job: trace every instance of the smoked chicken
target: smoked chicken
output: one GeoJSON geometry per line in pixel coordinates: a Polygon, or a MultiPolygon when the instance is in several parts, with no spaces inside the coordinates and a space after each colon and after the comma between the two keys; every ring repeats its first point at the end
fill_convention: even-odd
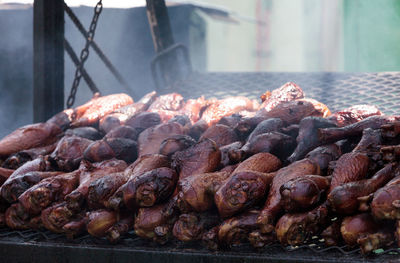
{"type": "Polygon", "coordinates": [[[389,219],[392,220],[396,220],[400,219],[400,177],[396,176],[395,178],[390,181],[383,187],[377,190],[374,194],[373,199],[371,203],[371,212],[374,217],[379,220],[389,219]]]}
{"type": "Polygon", "coordinates": [[[178,219],[175,223],[173,227],[173,233],[174,237],[175,237],[181,241],[187,242],[199,240],[201,239],[205,232],[209,231],[213,227],[214,227],[220,223],[220,220],[218,216],[215,212],[207,212],[205,213],[195,213],[181,214],[178,219]]]}
{"type": "Polygon", "coordinates": [[[355,105],[350,107],[334,113],[330,116],[327,118],[335,122],[335,124],[339,127],[343,127],[360,121],[366,118],[377,115],[383,115],[376,106],[370,105],[355,105]]]}

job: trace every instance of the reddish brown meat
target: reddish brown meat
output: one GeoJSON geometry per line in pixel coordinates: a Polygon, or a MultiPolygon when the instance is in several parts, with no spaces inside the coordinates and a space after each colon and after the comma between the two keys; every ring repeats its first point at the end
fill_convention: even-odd
{"type": "Polygon", "coordinates": [[[219,124],[227,126],[233,129],[235,128],[242,118],[243,116],[237,113],[232,115],[223,117],[219,120],[217,124],[219,124]]]}
{"type": "Polygon", "coordinates": [[[209,230],[213,227],[220,223],[220,220],[217,214],[212,212],[208,212],[204,213],[195,213],[181,214],[178,219],[175,223],[173,229],[173,233],[174,237],[175,237],[181,241],[188,242],[198,240],[200,240],[205,232],[209,230]]]}
{"type": "Polygon", "coordinates": [[[64,233],[65,230],[63,229],[64,225],[71,221],[72,216],[73,218],[74,212],[69,209],[68,208],[66,202],[62,202],[58,203],[55,203],[42,211],[41,214],[41,219],[43,224],[45,228],[53,232],[58,233],[64,233]]]}
{"type": "Polygon", "coordinates": [[[352,214],[361,209],[361,210],[366,209],[364,206],[363,199],[374,193],[377,190],[384,185],[395,176],[396,164],[388,164],[375,174],[372,178],[348,183],[340,185],[333,189],[328,196],[329,201],[333,210],[339,213],[344,214],[352,214]]]}
{"type": "Polygon", "coordinates": [[[393,244],[394,242],[395,237],[394,232],[394,225],[390,224],[380,228],[378,231],[370,234],[363,235],[357,239],[357,242],[361,249],[362,254],[366,255],[376,250],[381,248],[385,248],[393,244]]]}
{"type": "Polygon", "coordinates": [[[69,128],[70,128],[71,122],[75,119],[76,115],[73,109],[66,109],[63,111],[58,113],[45,122],[55,125],[59,127],[63,131],[69,128]]]}
{"type": "Polygon", "coordinates": [[[270,111],[280,103],[294,100],[304,98],[304,94],[302,90],[299,86],[292,82],[287,82],[279,88],[272,91],[272,92],[268,91],[262,95],[261,94],[262,105],[261,105],[259,110],[261,111],[268,112],[270,111]]]}
{"type": "Polygon", "coordinates": [[[11,175],[15,170],[3,168],[0,167],[0,185],[4,185],[3,184],[11,175]]]}
{"type": "Polygon", "coordinates": [[[164,110],[177,111],[182,108],[184,101],[183,97],[179,94],[175,93],[169,93],[171,94],[162,95],[157,98],[156,99],[149,107],[148,110],[150,112],[157,112],[160,110],[164,110]]]}
{"type": "Polygon", "coordinates": [[[357,245],[357,240],[364,235],[371,234],[377,231],[380,226],[376,223],[371,215],[367,213],[363,213],[357,215],[346,217],[343,221],[341,227],[341,233],[344,240],[347,245],[352,246],[357,245]]]}
{"type": "Polygon", "coordinates": [[[106,96],[95,97],[89,102],[85,105],[80,106],[75,109],[76,119],[72,122],[71,126],[76,127],[88,126],[96,123],[103,117],[117,109],[122,107],[133,103],[133,99],[126,94],[121,93],[119,94],[114,94],[106,96]]]}
{"type": "Polygon", "coordinates": [[[112,159],[98,163],[94,163],[82,162],[81,164],[79,178],[79,186],[65,197],[67,204],[68,208],[74,211],[80,211],[84,201],[86,200],[88,193],[88,188],[90,183],[111,173],[121,172],[125,170],[127,166],[125,162],[121,160],[112,159]]]}
{"type": "Polygon", "coordinates": [[[207,138],[212,140],[216,143],[218,147],[224,146],[230,144],[239,140],[238,136],[236,134],[233,129],[227,126],[219,124],[217,124],[212,126],[205,131],[200,138],[200,140],[207,138]]]}
{"type": "Polygon", "coordinates": [[[0,141],[0,157],[6,157],[10,155],[21,151],[26,150],[37,147],[48,145],[53,143],[57,140],[57,136],[63,132],[57,125],[49,123],[36,123],[38,124],[33,124],[22,127],[16,130],[2,139],[0,141]]]}
{"type": "Polygon", "coordinates": [[[129,126],[123,125],[120,126],[115,128],[108,132],[104,137],[105,139],[118,138],[124,138],[136,141],[138,137],[138,135],[137,131],[133,128],[129,126]]]}
{"type": "Polygon", "coordinates": [[[197,142],[189,136],[185,135],[175,135],[166,139],[161,142],[160,147],[159,153],[166,156],[170,157],[176,152],[184,150],[192,146],[197,142]]]}
{"type": "Polygon", "coordinates": [[[158,153],[160,148],[161,143],[166,139],[174,135],[184,135],[183,127],[178,123],[174,122],[172,123],[168,123],[160,124],[154,127],[149,128],[144,131],[140,134],[138,139],[139,151],[139,156],[142,156],[146,154],[151,154],[158,153]]]}
{"type": "Polygon", "coordinates": [[[248,137],[247,140],[247,141],[251,141],[252,139],[258,135],[266,133],[274,132],[278,132],[283,127],[283,123],[281,119],[277,118],[270,118],[268,119],[263,121],[258,124],[248,137]]]}
{"type": "Polygon", "coordinates": [[[329,166],[329,162],[336,161],[342,154],[342,152],[340,148],[337,144],[330,144],[318,147],[311,151],[306,155],[306,158],[310,159],[317,163],[319,166],[321,170],[323,175],[325,175],[329,166]]]}
{"type": "Polygon", "coordinates": [[[237,167],[234,172],[235,173],[248,170],[266,173],[272,172],[278,170],[281,166],[282,164],[280,160],[275,156],[269,153],[259,153],[252,156],[241,163],[237,167]]]}
{"type": "Polygon", "coordinates": [[[329,178],[317,175],[308,175],[297,178],[294,178],[281,186],[280,190],[282,201],[282,205],[286,212],[295,212],[304,211],[309,208],[313,207],[321,200],[321,195],[327,191],[330,185],[330,180],[329,178]]]}
{"type": "Polygon", "coordinates": [[[321,231],[327,222],[328,216],[328,205],[326,201],[325,203],[310,211],[292,214],[286,214],[280,218],[276,225],[276,234],[279,241],[284,245],[288,244],[291,245],[299,245],[303,244],[306,240],[321,231]]]}
{"type": "Polygon", "coordinates": [[[91,140],[98,140],[102,138],[103,136],[103,134],[93,127],[77,127],[79,128],[70,129],[66,130],[65,135],[66,136],[76,136],[84,138],[91,140]]]}
{"type": "Polygon", "coordinates": [[[280,193],[280,189],[282,185],[288,182],[289,180],[303,176],[311,174],[318,175],[320,174],[320,169],[318,165],[312,161],[308,159],[304,159],[293,163],[286,167],[279,169],[272,182],[265,205],[260,214],[257,220],[261,230],[264,233],[271,233],[274,229],[274,224],[277,217],[283,210],[281,197],[280,193]]]}
{"type": "Polygon", "coordinates": [[[226,166],[231,164],[235,164],[242,160],[244,156],[243,155],[242,151],[239,150],[243,147],[243,143],[239,141],[220,147],[221,155],[221,165],[225,167],[226,166]]]}
{"type": "Polygon", "coordinates": [[[217,101],[206,108],[202,115],[201,120],[203,120],[210,126],[216,123],[223,117],[231,115],[239,112],[243,110],[247,110],[252,111],[254,110],[252,101],[245,97],[239,96],[235,97],[231,97],[217,101]]]}
{"type": "Polygon", "coordinates": [[[81,137],[73,136],[66,136],[61,139],[57,145],[56,149],[54,151],[50,156],[51,160],[55,162],[60,170],[67,171],[72,171],[76,169],[79,165],[83,157],[85,151],[88,147],[93,141],[81,137]]]}
{"type": "Polygon", "coordinates": [[[344,154],[337,160],[335,168],[333,172],[332,177],[331,185],[329,191],[330,192],[335,188],[346,183],[360,180],[366,177],[368,169],[369,161],[368,157],[362,153],[356,153],[352,152],[350,153],[344,154]]]}
{"type": "Polygon", "coordinates": [[[106,236],[108,240],[112,243],[116,243],[120,238],[123,235],[127,233],[132,229],[133,229],[134,221],[134,216],[131,214],[127,212],[120,212],[118,215],[118,221],[110,228],[106,231],[106,236]]]}
{"type": "Polygon", "coordinates": [[[88,213],[87,218],[87,230],[90,235],[97,237],[102,237],[106,236],[108,230],[114,225],[118,222],[118,212],[101,209],[101,210],[92,211],[88,213]]]}
{"type": "Polygon", "coordinates": [[[264,173],[248,170],[250,171],[244,171],[236,172],[225,181],[215,194],[214,199],[219,213],[222,218],[227,218],[232,216],[237,213],[241,212],[259,202],[265,195],[271,183],[275,173],[264,173]]]}
{"type": "Polygon", "coordinates": [[[122,160],[128,163],[132,163],[137,157],[137,143],[132,140],[124,138],[105,138],[105,139],[93,142],[87,148],[84,153],[84,158],[89,161],[94,162],[99,162],[110,159],[114,158],[122,160]]]}
{"type": "Polygon", "coordinates": [[[362,136],[360,141],[357,145],[353,150],[353,152],[379,152],[379,149],[383,143],[383,139],[381,130],[379,129],[375,130],[368,128],[363,130],[362,136]]]}
{"type": "Polygon", "coordinates": [[[395,219],[396,220],[400,219],[400,177],[398,175],[383,187],[378,190],[374,193],[373,199],[371,203],[371,212],[374,217],[379,220],[389,219],[391,220],[395,219]]]}
{"type": "Polygon", "coordinates": [[[321,236],[323,239],[324,237],[324,242],[326,246],[339,246],[342,241],[341,233],[340,231],[341,225],[341,221],[342,220],[338,219],[332,223],[326,228],[322,231],[321,236]]]}
{"type": "Polygon", "coordinates": [[[15,176],[2,185],[1,190],[2,197],[8,202],[11,203],[16,202],[19,196],[28,189],[42,180],[51,177],[61,174],[63,172],[45,172],[36,171],[32,172],[25,173],[15,176]]]}
{"type": "Polygon", "coordinates": [[[334,113],[330,116],[329,115],[329,119],[335,122],[338,127],[343,127],[360,121],[371,116],[378,115],[383,115],[376,106],[370,105],[355,105],[350,107],[334,113]]]}
{"type": "Polygon", "coordinates": [[[181,211],[189,211],[193,210],[199,212],[203,212],[211,209],[214,204],[214,196],[217,191],[226,179],[230,176],[230,172],[214,172],[216,173],[211,173],[195,174],[179,181],[177,189],[178,189],[178,205],[181,211]]]}
{"type": "Polygon", "coordinates": [[[135,129],[137,132],[139,134],[145,130],[149,128],[157,125],[161,123],[161,118],[159,114],[158,113],[150,112],[143,112],[130,119],[127,120],[125,124],[135,129]]]}
{"type": "Polygon", "coordinates": [[[215,142],[207,138],[200,141],[191,147],[183,151],[177,152],[172,156],[172,166],[176,168],[179,172],[179,181],[191,175],[212,172],[216,170],[220,163],[221,155],[220,151],[217,146],[215,142]]]}
{"type": "Polygon", "coordinates": [[[195,99],[191,99],[187,100],[183,107],[179,110],[179,113],[188,116],[192,123],[193,123],[197,122],[200,118],[200,113],[201,115],[202,110],[204,110],[207,105],[207,101],[205,100],[203,96],[199,97],[201,98],[195,99]]]}

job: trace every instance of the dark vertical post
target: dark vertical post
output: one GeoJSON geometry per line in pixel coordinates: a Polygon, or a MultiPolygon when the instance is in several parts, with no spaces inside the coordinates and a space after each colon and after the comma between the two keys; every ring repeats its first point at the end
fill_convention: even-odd
{"type": "MultiPolygon", "coordinates": [[[[169,18],[167,8],[164,0],[146,0],[147,6],[147,14],[149,23],[154,45],[155,51],[159,53],[166,49],[174,44],[174,41],[169,18]]],[[[176,53],[171,52],[170,54],[160,61],[161,72],[164,79],[166,85],[173,83],[177,79],[179,78],[178,62],[176,53]]]]}
{"type": "Polygon", "coordinates": [[[34,95],[33,102],[34,122],[41,122],[46,120],[55,114],[63,110],[64,100],[64,17],[63,0],[34,0],[34,37],[33,41],[34,49],[34,68],[33,72],[34,78],[34,95]]]}

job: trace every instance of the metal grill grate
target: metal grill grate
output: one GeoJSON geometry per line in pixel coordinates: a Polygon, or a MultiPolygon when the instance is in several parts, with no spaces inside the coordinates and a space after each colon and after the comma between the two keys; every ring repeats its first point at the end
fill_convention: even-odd
{"type": "Polygon", "coordinates": [[[223,98],[229,96],[243,95],[253,99],[259,98],[259,96],[267,90],[271,90],[279,87],[283,84],[289,81],[297,83],[305,92],[307,97],[316,99],[324,103],[333,111],[339,110],[353,105],[362,104],[371,104],[375,105],[386,114],[391,114],[400,113],[400,107],[397,102],[400,100],[400,72],[376,73],[290,73],[251,72],[247,73],[194,73],[187,79],[174,85],[170,90],[181,93],[186,98],[195,98],[201,96],[223,98]]]}

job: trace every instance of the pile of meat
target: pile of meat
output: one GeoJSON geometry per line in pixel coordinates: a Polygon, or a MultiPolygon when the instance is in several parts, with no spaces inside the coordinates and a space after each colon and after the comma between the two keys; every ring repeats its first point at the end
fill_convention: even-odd
{"type": "Polygon", "coordinates": [[[43,123],[32,124],[18,129],[0,141],[0,225],[14,229],[28,229],[43,228],[72,237],[87,233],[96,237],[106,237],[113,243],[132,230],[139,237],[163,244],[173,238],[186,242],[200,241],[210,249],[222,249],[248,241],[257,249],[275,241],[285,245],[301,245],[316,235],[322,237],[327,246],[344,244],[361,247],[363,254],[397,243],[400,247],[400,116],[385,116],[374,106],[358,105],[333,113],[322,103],[306,97],[300,87],[293,83],[288,83],[261,96],[261,103],[240,96],[223,99],[183,99],[181,95],[174,93],[158,96],[154,91],[135,103],[126,93],[93,98],[87,103],[74,109],[67,109],[43,123]]]}

